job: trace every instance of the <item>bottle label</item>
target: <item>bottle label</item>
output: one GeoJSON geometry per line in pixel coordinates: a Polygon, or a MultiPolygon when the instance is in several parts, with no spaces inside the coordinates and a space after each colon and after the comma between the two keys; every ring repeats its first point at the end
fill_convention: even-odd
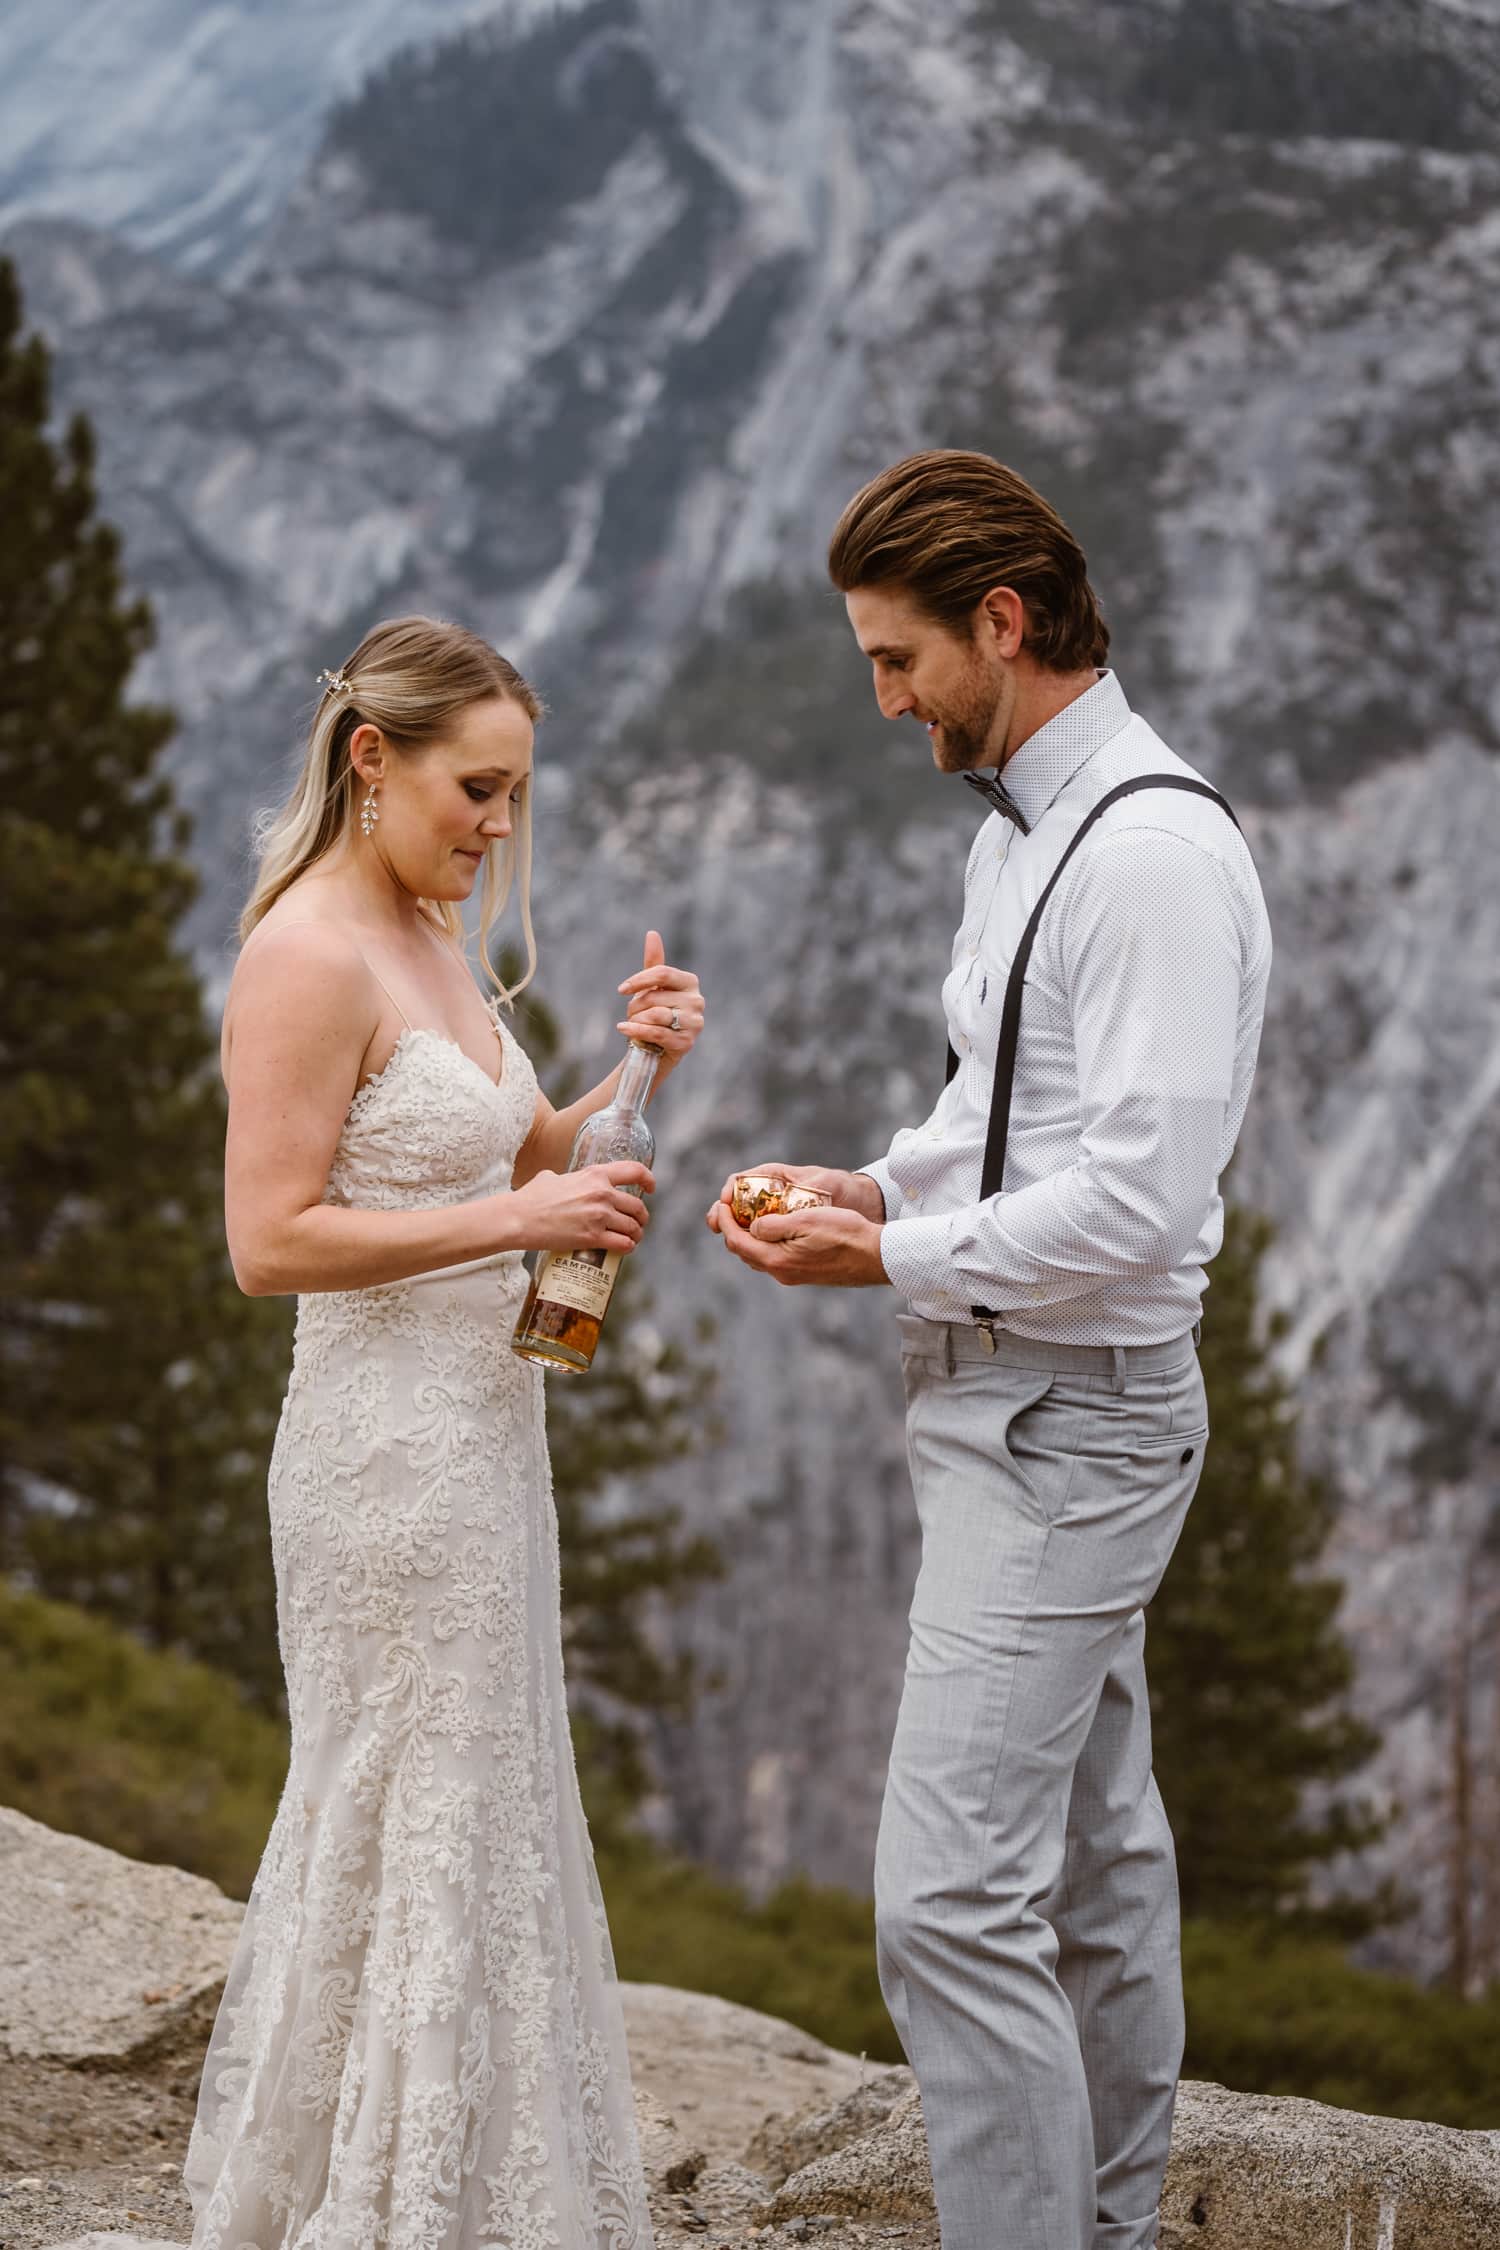
{"type": "Polygon", "coordinates": [[[623,1253],[585,1250],[573,1253],[552,1253],[537,1280],[537,1302],[548,1303],[602,1318],[608,1306],[623,1253]]]}

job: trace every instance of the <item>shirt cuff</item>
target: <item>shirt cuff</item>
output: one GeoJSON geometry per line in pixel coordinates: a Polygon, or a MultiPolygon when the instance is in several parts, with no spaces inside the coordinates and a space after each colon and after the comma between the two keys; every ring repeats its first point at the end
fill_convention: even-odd
{"type": "Polygon", "coordinates": [[[952,1214],[891,1220],[882,1228],[880,1242],[882,1263],[888,1279],[907,1298],[941,1299],[953,1295],[952,1214]]]}
{"type": "Polygon", "coordinates": [[[858,1173],[873,1179],[881,1190],[886,1221],[892,1220],[898,1213],[902,1199],[900,1191],[893,1182],[887,1160],[882,1158],[856,1169],[858,1173]]]}

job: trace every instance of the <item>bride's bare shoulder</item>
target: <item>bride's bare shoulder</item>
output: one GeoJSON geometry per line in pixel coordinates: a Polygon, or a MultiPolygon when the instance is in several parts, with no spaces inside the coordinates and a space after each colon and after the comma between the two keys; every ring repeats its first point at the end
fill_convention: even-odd
{"type": "Polygon", "coordinates": [[[318,1043],[333,1034],[342,1045],[357,1039],[361,1050],[379,1011],[379,992],[360,947],[333,914],[280,914],[273,908],[246,940],[232,974],[224,1008],[222,1054],[227,1066],[231,1042],[241,1031],[275,1023],[278,1046],[289,1036],[318,1043]]]}
{"type": "Polygon", "coordinates": [[[230,992],[285,982],[296,984],[315,982],[328,975],[344,983],[368,980],[369,972],[360,948],[345,926],[331,915],[277,918],[274,910],[253,931],[242,948],[231,979],[230,992]]]}

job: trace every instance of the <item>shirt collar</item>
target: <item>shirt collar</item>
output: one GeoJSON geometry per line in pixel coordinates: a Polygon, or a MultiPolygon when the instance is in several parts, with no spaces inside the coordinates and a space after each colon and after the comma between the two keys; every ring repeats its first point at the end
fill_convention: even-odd
{"type": "Polygon", "coordinates": [[[1028,829],[1034,826],[1076,772],[1106,743],[1121,732],[1133,714],[1113,670],[1102,669],[1094,686],[1072,701],[1022,744],[999,771],[1002,789],[1022,815],[1028,829]]]}

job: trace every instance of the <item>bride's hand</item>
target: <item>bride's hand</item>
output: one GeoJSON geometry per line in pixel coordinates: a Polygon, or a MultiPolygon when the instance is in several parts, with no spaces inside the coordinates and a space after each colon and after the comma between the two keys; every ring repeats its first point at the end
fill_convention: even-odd
{"type": "Polygon", "coordinates": [[[504,1206],[508,1230],[515,1235],[511,1247],[565,1251],[587,1249],[627,1252],[638,1246],[650,1216],[641,1198],[655,1189],[654,1175],[639,1162],[620,1160],[588,1166],[572,1172],[540,1171],[521,1188],[495,1200],[504,1206]]]}
{"type": "Polygon", "coordinates": [[[695,974],[666,965],[663,942],[658,932],[651,930],[646,935],[642,969],[624,981],[617,989],[630,996],[626,1019],[616,1027],[631,1037],[657,1047],[662,1057],[657,1076],[665,1076],[690,1050],[704,1027],[705,1003],[695,974]]]}

